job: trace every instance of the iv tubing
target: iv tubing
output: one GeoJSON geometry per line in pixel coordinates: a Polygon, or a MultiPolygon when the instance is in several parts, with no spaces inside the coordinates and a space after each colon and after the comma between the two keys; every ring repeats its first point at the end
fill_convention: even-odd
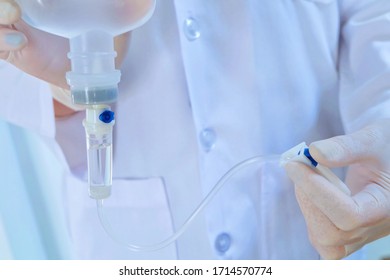
{"type": "Polygon", "coordinates": [[[271,155],[267,156],[258,156],[247,159],[235,165],[222,176],[212,189],[193,212],[176,232],[164,240],[158,243],[150,245],[140,245],[130,244],[118,237],[115,233],[111,226],[107,217],[104,212],[103,205],[104,199],[98,199],[96,200],[98,215],[101,223],[104,229],[109,236],[116,242],[127,248],[132,251],[138,252],[147,251],[153,251],[161,249],[169,245],[181,236],[186,230],[191,223],[196,217],[209,203],[230,178],[243,169],[255,163],[262,163],[273,160],[279,160],[281,155],[271,155]]]}

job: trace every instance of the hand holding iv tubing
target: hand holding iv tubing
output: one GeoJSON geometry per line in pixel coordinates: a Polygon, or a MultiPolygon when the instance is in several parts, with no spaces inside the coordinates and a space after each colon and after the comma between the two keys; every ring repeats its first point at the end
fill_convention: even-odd
{"type": "Polygon", "coordinates": [[[390,147],[387,142],[390,137],[390,119],[384,119],[351,134],[332,138],[313,143],[309,149],[304,142],[296,146],[279,156],[255,157],[244,161],[231,168],[218,182],[198,207],[177,232],[162,242],[154,245],[142,246],[129,244],[118,238],[112,230],[103,211],[103,200],[97,200],[98,214],[105,229],[114,240],[131,250],[138,251],[147,251],[160,249],[170,244],[182,234],[194,218],[212,199],[228,180],[240,171],[254,163],[265,162],[269,160],[280,159],[281,165],[285,167],[287,173],[296,185],[296,195],[307,224],[311,242],[324,259],[340,259],[350,254],[366,244],[390,233],[390,177],[389,173],[390,165],[390,147]],[[346,179],[349,189],[328,167],[339,167],[350,164],[346,179]]]}
{"type": "Polygon", "coordinates": [[[104,199],[96,199],[97,210],[100,221],[107,234],[116,242],[122,246],[132,251],[138,252],[159,250],[169,245],[180,237],[186,230],[196,217],[212,200],[215,196],[226,184],[229,180],[241,171],[250,166],[259,163],[266,163],[270,161],[279,160],[281,165],[283,166],[289,162],[292,161],[300,162],[314,169],[325,178],[331,182],[336,184],[342,188],[344,192],[348,192],[348,188],[343,183],[334,173],[325,167],[318,164],[311,156],[305,143],[301,143],[281,155],[256,156],[245,160],[237,164],[227,171],[218,181],[207,195],[196,208],[192,213],[175,233],[158,243],[146,245],[134,244],[128,243],[119,237],[111,226],[108,218],[104,211],[104,199]]]}
{"type": "Polygon", "coordinates": [[[390,119],[384,119],[375,122],[355,132],[312,143],[310,147],[310,152],[319,163],[333,168],[348,166],[346,177],[346,182],[351,192],[350,196],[339,189],[337,184],[332,181],[325,180],[310,168],[305,165],[291,161],[285,165],[288,176],[293,180],[297,199],[307,224],[310,240],[313,245],[324,259],[340,259],[354,252],[366,244],[390,234],[390,147],[389,143],[390,135],[390,119]]]}

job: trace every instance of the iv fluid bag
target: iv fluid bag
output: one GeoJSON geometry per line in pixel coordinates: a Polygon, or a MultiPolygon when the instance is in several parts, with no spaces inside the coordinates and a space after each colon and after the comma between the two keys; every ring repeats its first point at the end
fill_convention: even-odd
{"type": "Polygon", "coordinates": [[[155,0],[15,0],[22,8],[23,19],[30,25],[38,29],[60,36],[68,38],[72,38],[89,31],[94,30],[104,31],[114,36],[130,31],[140,26],[150,18],[154,10],[155,4],[155,0]]]}
{"type": "Polygon", "coordinates": [[[114,37],[132,30],[142,25],[152,16],[156,4],[156,0],[15,0],[21,7],[23,20],[30,25],[43,31],[67,38],[70,42],[70,52],[67,57],[71,60],[71,71],[66,74],[66,78],[71,90],[73,104],[90,105],[108,104],[116,102],[118,94],[118,85],[121,75],[115,67],[115,61],[116,53],[114,47],[114,37]]]}

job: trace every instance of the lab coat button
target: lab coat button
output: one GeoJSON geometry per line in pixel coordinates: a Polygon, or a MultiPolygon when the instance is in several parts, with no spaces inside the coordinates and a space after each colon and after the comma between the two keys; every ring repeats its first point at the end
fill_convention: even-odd
{"type": "Polygon", "coordinates": [[[229,234],[225,233],[222,233],[218,235],[215,241],[215,246],[216,250],[220,253],[224,253],[229,250],[229,249],[231,245],[231,237],[229,234]]]}
{"type": "Polygon", "coordinates": [[[189,41],[193,41],[199,38],[201,33],[200,32],[200,27],[198,23],[194,18],[190,17],[184,20],[184,33],[186,37],[189,41]]]}
{"type": "Polygon", "coordinates": [[[216,134],[214,130],[210,128],[206,128],[200,132],[200,142],[202,147],[205,152],[209,152],[210,151],[214,148],[217,138],[216,134]]]}

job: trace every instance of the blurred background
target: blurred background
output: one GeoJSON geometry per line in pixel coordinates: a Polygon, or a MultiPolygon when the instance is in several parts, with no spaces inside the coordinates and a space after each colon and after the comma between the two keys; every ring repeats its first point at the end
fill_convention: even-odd
{"type": "MultiPolygon", "coordinates": [[[[62,169],[58,161],[45,145],[44,139],[29,131],[12,125],[0,120],[0,142],[3,146],[0,150],[0,259],[22,259],[26,260],[35,259],[68,259],[73,258],[70,251],[71,245],[62,205],[63,201],[60,186],[61,175],[62,169]]],[[[366,246],[365,251],[365,259],[390,259],[390,235],[366,246]]]]}

